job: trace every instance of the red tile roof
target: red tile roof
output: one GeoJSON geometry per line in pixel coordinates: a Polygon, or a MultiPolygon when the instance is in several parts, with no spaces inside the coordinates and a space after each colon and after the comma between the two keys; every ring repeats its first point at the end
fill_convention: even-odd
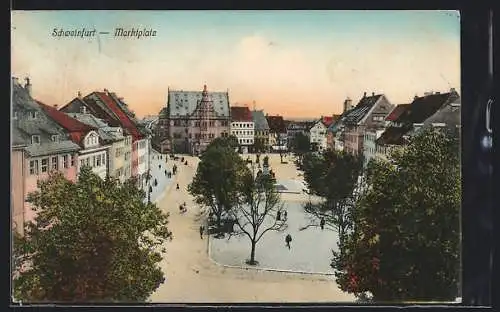
{"type": "Polygon", "coordinates": [[[142,136],[136,126],[132,121],[129,116],[125,113],[113,99],[111,96],[106,93],[102,92],[95,92],[95,93],[113,113],[117,115],[122,126],[124,128],[128,130],[132,136],[134,141],[142,139],[142,136]]]}
{"type": "Polygon", "coordinates": [[[37,102],[40,106],[47,114],[51,118],[68,132],[72,141],[78,144],[80,144],[83,138],[88,132],[96,129],[73,118],[60,111],[54,107],[45,104],[37,100],[37,102]]]}
{"type": "Polygon", "coordinates": [[[387,121],[396,121],[410,106],[410,104],[399,104],[393,109],[385,119],[387,121]]]}
{"type": "Polygon", "coordinates": [[[253,120],[251,111],[250,111],[248,107],[242,106],[233,106],[229,109],[231,109],[231,121],[238,121],[242,122],[245,121],[249,122],[253,120]]]}

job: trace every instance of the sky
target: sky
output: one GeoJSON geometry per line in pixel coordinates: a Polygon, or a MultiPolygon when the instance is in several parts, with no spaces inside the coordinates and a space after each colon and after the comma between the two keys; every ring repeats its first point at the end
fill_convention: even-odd
{"type": "Polygon", "coordinates": [[[290,117],[315,117],[341,113],[344,100],[349,97],[356,103],[364,93],[384,93],[393,104],[410,103],[414,96],[430,91],[446,92],[451,88],[460,89],[460,17],[457,11],[13,11],[11,15],[11,74],[21,80],[30,76],[34,98],[50,105],[64,105],[73,99],[79,91],[85,94],[105,88],[118,94],[140,116],[158,113],[166,104],[168,89],[201,91],[206,83],[209,91],[228,91],[231,105],[255,107],[269,114],[290,117]],[[94,29],[111,33],[88,38],[58,38],[51,35],[54,28],[67,30],[94,29]],[[157,36],[139,39],[113,37],[114,29],[120,27],[126,29],[154,29],[157,36]]]}

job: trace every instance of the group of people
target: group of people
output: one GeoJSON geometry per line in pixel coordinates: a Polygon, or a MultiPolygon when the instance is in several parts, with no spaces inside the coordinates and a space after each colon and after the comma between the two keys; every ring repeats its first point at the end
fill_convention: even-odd
{"type": "Polygon", "coordinates": [[[285,221],[287,220],[287,211],[285,211],[287,210],[283,211],[283,220],[282,220],[281,215],[282,217],[281,211],[278,211],[276,216],[276,220],[279,221],[285,221]]]}
{"type": "Polygon", "coordinates": [[[182,215],[184,213],[187,212],[187,206],[185,202],[179,206],[179,210],[182,215]]]}

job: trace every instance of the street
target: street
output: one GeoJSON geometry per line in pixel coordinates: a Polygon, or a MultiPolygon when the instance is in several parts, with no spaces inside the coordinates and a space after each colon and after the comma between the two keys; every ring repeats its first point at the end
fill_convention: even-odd
{"type": "MultiPolygon", "coordinates": [[[[174,239],[166,245],[167,251],[161,264],[167,277],[165,281],[150,298],[152,302],[263,302],[353,302],[355,297],[339,290],[332,276],[276,272],[260,270],[233,268],[227,268],[217,264],[210,259],[207,252],[208,246],[206,237],[201,240],[199,234],[200,216],[200,207],[195,206],[191,197],[187,192],[187,187],[196,172],[196,166],[199,161],[197,157],[184,156],[188,162],[188,167],[175,160],[179,170],[170,187],[166,188],[165,195],[158,203],[160,208],[165,212],[170,214],[169,221],[169,228],[173,233],[174,239]],[[178,206],[184,202],[187,206],[187,211],[184,215],[179,213],[178,206]],[[179,183],[180,189],[176,191],[175,183],[179,183]]],[[[283,173],[283,179],[293,179],[293,172],[286,168],[283,173]]],[[[283,194],[287,201],[297,201],[297,194],[283,194]]],[[[271,167],[276,162],[275,157],[270,157],[271,167]]],[[[282,243],[277,248],[283,248],[282,243]]]]}

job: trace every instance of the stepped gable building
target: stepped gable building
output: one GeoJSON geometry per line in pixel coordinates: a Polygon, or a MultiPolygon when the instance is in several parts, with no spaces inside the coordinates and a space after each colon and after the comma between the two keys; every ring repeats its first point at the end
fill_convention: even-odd
{"type": "Polygon", "coordinates": [[[184,153],[197,154],[203,152],[206,148],[215,138],[229,136],[230,130],[230,109],[228,92],[209,92],[206,85],[204,85],[203,91],[184,91],[168,90],[168,96],[166,109],[162,109],[159,115],[158,130],[158,134],[162,135],[160,146],[162,152],[184,153]]]}

